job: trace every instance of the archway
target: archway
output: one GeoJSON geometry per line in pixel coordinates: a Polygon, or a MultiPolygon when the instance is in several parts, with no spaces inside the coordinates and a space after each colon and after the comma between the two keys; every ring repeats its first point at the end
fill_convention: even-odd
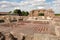
{"type": "Polygon", "coordinates": [[[44,16],[44,13],[39,13],[38,16],[44,16]]]}

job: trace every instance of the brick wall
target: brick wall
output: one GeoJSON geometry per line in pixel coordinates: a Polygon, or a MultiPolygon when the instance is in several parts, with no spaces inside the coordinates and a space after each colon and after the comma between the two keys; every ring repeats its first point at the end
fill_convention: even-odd
{"type": "Polygon", "coordinates": [[[44,13],[44,16],[47,17],[47,16],[54,17],[54,11],[52,9],[44,10],[46,9],[41,9],[39,10],[32,10],[29,15],[30,16],[36,16],[34,17],[38,16],[39,13],[44,13]]]}

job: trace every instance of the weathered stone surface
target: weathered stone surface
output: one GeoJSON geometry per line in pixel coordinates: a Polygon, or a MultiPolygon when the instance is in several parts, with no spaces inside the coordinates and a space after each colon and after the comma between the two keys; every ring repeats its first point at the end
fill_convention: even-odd
{"type": "Polygon", "coordinates": [[[33,10],[31,11],[29,16],[33,17],[37,17],[39,13],[44,13],[44,17],[48,17],[48,16],[50,17],[54,17],[54,11],[52,9],[44,10],[46,9],[41,9],[39,10],[33,10]]]}
{"type": "Polygon", "coordinates": [[[0,34],[0,40],[5,40],[5,38],[4,33],[3,35],[1,31],[0,34]]]}
{"type": "Polygon", "coordinates": [[[33,35],[26,35],[25,38],[25,40],[33,40],[33,35]]]}
{"type": "Polygon", "coordinates": [[[34,34],[34,40],[60,40],[60,38],[59,37],[47,34],[34,34]]]}
{"type": "Polygon", "coordinates": [[[50,9],[50,10],[33,10],[33,11],[31,11],[31,13],[29,14],[29,16],[12,16],[12,15],[8,16],[7,15],[6,16],[0,16],[0,19],[3,19],[5,21],[5,23],[2,23],[0,24],[0,31],[3,32],[3,33],[0,33],[0,40],[60,40],[60,17],[55,17],[54,14],[53,14],[54,12],[50,9]],[[38,15],[39,13],[44,13],[44,16],[40,16],[38,17],[38,15]],[[17,22],[10,22],[10,21],[15,19],[17,20],[17,22]],[[33,21],[30,20],[29,22],[27,19],[33,19],[33,21]],[[20,19],[22,19],[21,21],[20,19]],[[32,12],[34,12],[32,13],[32,12]],[[51,17],[51,18],[50,18],[51,17]],[[23,19],[24,19],[24,20],[23,19]],[[4,33],[5,32],[5,33],[4,33]]]}

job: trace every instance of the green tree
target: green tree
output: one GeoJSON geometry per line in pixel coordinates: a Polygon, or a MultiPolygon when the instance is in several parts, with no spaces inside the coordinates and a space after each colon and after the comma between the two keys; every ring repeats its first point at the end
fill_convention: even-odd
{"type": "Polygon", "coordinates": [[[27,11],[22,11],[19,9],[15,9],[13,12],[13,14],[16,14],[20,16],[28,16],[29,14],[29,12],[27,11]]]}
{"type": "Polygon", "coordinates": [[[25,15],[25,11],[22,11],[22,15],[25,15]]]}
{"type": "Polygon", "coordinates": [[[26,13],[26,16],[30,15],[29,14],[28,10],[26,13]]]}
{"type": "Polygon", "coordinates": [[[26,11],[22,11],[22,15],[24,16],[28,16],[29,14],[29,12],[28,11],[24,12],[26,11]]]}
{"type": "Polygon", "coordinates": [[[15,9],[13,13],[18,15],[21,16],[22,16],[22,13],[20,9],[15,9]]]}

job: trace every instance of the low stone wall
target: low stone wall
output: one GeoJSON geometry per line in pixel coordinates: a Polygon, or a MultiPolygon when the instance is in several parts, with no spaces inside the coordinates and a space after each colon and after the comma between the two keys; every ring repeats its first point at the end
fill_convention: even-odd
{"type": "Polygon", "coordinates": [[[12,15],[14,16],[10,15],[6,15],[4,16],[0,16],[0,20],[4,20],[6,24],[7,23],[10,23],[10,20],[16,20],[16,22],[17,22],[24,19],[25,18],[27,17],[25,16],[18,16],[14,15],[16,16],[12,15]]]}

